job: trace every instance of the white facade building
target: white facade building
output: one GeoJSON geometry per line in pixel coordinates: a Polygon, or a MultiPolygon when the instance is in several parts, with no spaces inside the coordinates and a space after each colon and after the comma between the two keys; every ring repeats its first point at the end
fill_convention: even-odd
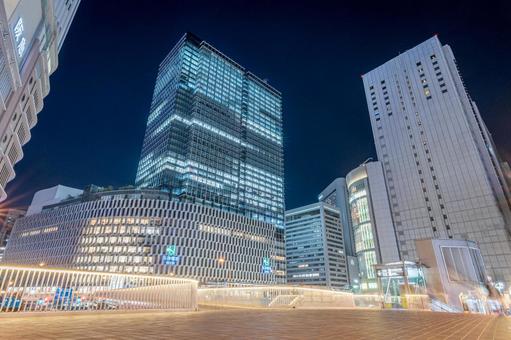
{"type": "Polygon", "coordinates": [[[53,187],[46,189],[41,190],[36,192],[29,207],[27,211],[27,215],[37,214],[41,212],[44,206],[58,203],[68,198],[78,196],[82,194],[84,190],[81,190],[61,185],[58,185],[53,187]]]}
{"type": "Polygon", "coordinates": [[[382,162],[402,260],[416,260],[415,239],[463,239],[476,241],[480,247],[489,273],[495,280],[511,283],[511,251],[509,193],[493,144],[475,103],[469,97],[457,67],[453,53],[449,45],[442,45],[436,36],[388,61],[364,75],[363,80],[378,159],[382,162]]]}
{"type": "MultiPolygon", "coordinates": [[[[22,146],[31,139],[30,130],[38,121],[37,114],[43,109],[43,99],[50,91],[49,76],[56,70],[58,63],[58,43],[62,43],[64,36],[57,32],[56,23],[60,19],[56,17],[54,5],[60,6],[66,0],[0,0],[0,33],[2,37],[0,41],[0,202],[6,198],[5,185],[15,177],[14,166],[23,156],[22,146]]],[[[61,22],[63,28],[62,32],[67,32],[67,28],[71,23],[72,16],[61,22]]],[[[79,1],[75,1],[72,5],[77,8],[79,1]]]]}
{"type": "Polygon", "coordinates": [[[353,242],[353,233],[351,225],[351,218],[349,210],[347,186],[345,178],[337,178],[329,184],[318,196],[318,201],[323,202],[336,207],[339,209],[341,216],[341,221],[343,228],[344,248],[347,256],[354,256],[355,254],[353,242]]]}
{"type": "Polygon", "coordinates": [[[388,195],[381,162],[369,162],[361,165],[347,174],[346,180],[353,232],[355,253],[357,257],[360,281],[360,290],[365,291],[374,291],[378,289],[375,269],[375,265],[384,263],[400,261],[394,226],[390,209],[388,195]]]}
{"type": "MultiPolygon", "coordinates": [[[[283,230],[272,224],[247,218],[241,215],[197,204],[174,201],[167,192],[149,189],[121,189],[106,191],[86,191],[81,195],[73,197],[63,197],[61,201],[44,205],[38,213],[42,201],[37,198],[48,195],[35,195],[36,210],[29,208],[32,213],[16,222],[4,258],[4,263],[33,265],[42,263],[46,266],[110,272],[161,274],[169,274],[198,280],[203,284],[272,284],[285,283],[285,255],[283,230]]],[[[49,188],[52,193],[56,188],[49,188]]]]}
{"type": "Polygon", "coordinates": [[[16,209],[7,209],[0,217],[0,263],[2,262],[3,256],[13,227],[15,223],[18,219],[22,217],[26,214],[26,210],[16,209]]]}
{"type": "Polygon", "coordinates": [[[420,240],[415,242],[420,262],[425,268],[426,279],[429,296],[460,311],[467,311],[485,313],[489,310],[486,301],[490,294],[485,266],[479,248],[474,241],[446,239],[442,240],[420,240]]]}
{"type": "Polygon", "coordinates": [[[81,0],[53,0],[54,8],[54,12],[56,20],[57,32],[57,48],[60,53],[61,49],[77,10],[81,0]]]}
{"type": "Polygon", "coordinates": [[[348,284],[348,278],[347,265],[343,239],[340,211],[336,207],[321,202],[286,211],[285,217],[286,223],[285,231],[286,239],[287,283],[292,284],[323,286],[336,289],[344,289],[348,284]]]}

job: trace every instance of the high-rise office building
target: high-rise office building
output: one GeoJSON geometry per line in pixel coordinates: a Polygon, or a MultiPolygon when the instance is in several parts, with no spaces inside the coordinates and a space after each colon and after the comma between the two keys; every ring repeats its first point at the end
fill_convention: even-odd
{"type": "Polygon", "coordinates": [[[62,186],[57,186],[36,192],[26,217],[19,219],[15,225],[5,251],[4,263],[11,264],[35,265],[42,264],[48,267],[70,268],[97,271],[125,273],[168,274],[196,279],[206,285],[243,284],[285,284],[285,255],[283,230],[273,224],[252,219],[233,213],[194,203],[176,201],[168,192],[155,189],[104,189],[92,186],[84,191],[62,186]]]}
{"type": "Polygon", "coordinates": [[[69,30],[70,25],[73,20],[76,13],[81,0],[53,0],[54,14],[56,19],[57,33],[57,47],[58,51],[60,51],[69,30]]]}
{"type": "Polygon", "coordinates": [[[369,162],[361,165],[347,174],[346,178],[354,239],[355,254],[357,255],[361,291],[374,291],[378,290],[375,265],[385,263],[399,261],[399,255],[395,233],[382,166],[380,162],[369,162]]]}
{"type": "Polygon", "coordinates": [[[348,201],[348,195],[346,182],[345,178],[335,178],[318,196],[318,201],[323,202],[336,207],[340,213],[340,218],[343,231],[344,249],[346,257],[349,284],[356,292],[360,287],[360,280],[358,266],[358,262],[354,248],[353,229],[352,230],[350,211],[348,201]]]}
{"type": "Polygon", "coordinates": [[[342,230],[340,211],[335,207],[322,202],[317,203],[286,211],[286,226],[285,230],[286,242],[287,280],[288,284],[312,285],[323,286],[336,289],[343,289],[347,287],[348,283],[347,267],[342,230]]]}
{"type": "Polygon", "coordinates": [[[155,87],[136,179],[137,186],[163,188],[170,191],[172,196],[182,201],[195,202],[242,214],[250,218],[283,226],[284,206],[282,126],[282,111],[281,94],[265,81],[260,79],[208,43],[187,32],[179,41],[160,65],[155,87]]]}
{"type": "Polygon", "coordinates": [[[6,247],[8,241],[14,225],[17,220],[25,215],[26,211],[21,209],[8,209],[3,216],[0,216],[0,262],[2,261],[6,247]]]}
{"type": "Polygon", "coordinates": [[[343,228],[344,249],[347,256],[354,256],[355,254],[353,242],[353,234],[351,224],[351,219],[349,211],[348,196],[347,187],[345,178],[337,178],[329,184],[318,196],[318,200],[338,208],[340,212],[341,223],[343,228]]]}
{"type": "Polygon", "coordinates": [[[3,39],[0,39],[0,202],[6,198],[5,185],[15,177],[14,166],[23,156],[22,146],[26,144],[31,138],[30,129],[36,124],[38,119],[37,114],[43,109],[43,99],[49,92],[49,76],[56,70],[58,63],[58,52],[78,5],[80,1],[61,0],[49,1],[33,0],[0,0],[0,32],[3,39]],[[58,16],[55,10],[71,2],[74,11],[63,20],[58,16]],[[59,21],[61,26],[60,33],[56,28],[59,21]]]}
{"type": "Polygon", "coordinates": [[[378,158],[383,165],[402,260],[416,260],[415,239],[461,239],[476,241],[480,247],[489,274],[495,280],[511,283],[511,252],[509,192],[496,151],[476,105],[467,92],[461,77],[451,48],[441,43],[436,36],[394,58],[364,75],[363,80],[378,158]]]}

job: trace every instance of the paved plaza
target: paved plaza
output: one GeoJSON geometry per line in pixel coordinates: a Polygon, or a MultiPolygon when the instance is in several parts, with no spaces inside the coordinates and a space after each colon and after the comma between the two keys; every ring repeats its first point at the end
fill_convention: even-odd
{"type": "Polygon", "coordinates": [[[346,310],[267,310],[248,309],[244,310],[214,310],[195,312],[161,312],[82,314],[78,313],[66,315],[8,315],[0,316],[0,338],[5,339],[201,339],[393,339],[511,339],[511,319],[504,317],[422,312],[400,311],[346,310]]]}

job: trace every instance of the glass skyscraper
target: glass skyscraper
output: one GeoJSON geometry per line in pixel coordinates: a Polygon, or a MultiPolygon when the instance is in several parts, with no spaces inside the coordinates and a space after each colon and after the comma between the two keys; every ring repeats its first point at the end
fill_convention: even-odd
{"type": "Polygon", "coordinates": [[[250,218],[283,226],[284,206],[282,116],[281,93],[203,40],[187,32],[179,41],[160,65],[155,87],[135,184],[141,187],[152,187],[166,189],[178,200],[199,203],[242,214],[250,218]]]}

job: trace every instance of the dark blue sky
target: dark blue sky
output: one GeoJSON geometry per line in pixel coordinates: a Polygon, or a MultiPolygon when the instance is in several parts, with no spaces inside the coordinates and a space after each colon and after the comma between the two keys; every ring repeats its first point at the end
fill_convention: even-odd
{"type": "Polygon", "coordinates": [[[260,77],[266,79],[283,94],[284,111],[286,208],[314,202],[319,192],[334,178],[342,176],[369,157],[376,157],[360,75],[437,33],[441,41],[452,46],[471,96],[475,99],[502,155],[511,161],[511,116],[511,6],[506,1],[473,5],[466,1],[457,1],[453,4],[409,1],[403,4],[360,2],[356,4],[329,4],[320,2],[278,1],[117,1],[83,0],[59,57],[59,67],[51,79],[51,90],[30,141],[24,148],[25,156],[16,167],[17,177],[8,185],[9,205],[16,206],[28,203],[35,191],[58,184],[81,188],[88,184],[120,186],[133,183],[158,65],[184,32],[191,31],[209,42],[260,77]]]}

